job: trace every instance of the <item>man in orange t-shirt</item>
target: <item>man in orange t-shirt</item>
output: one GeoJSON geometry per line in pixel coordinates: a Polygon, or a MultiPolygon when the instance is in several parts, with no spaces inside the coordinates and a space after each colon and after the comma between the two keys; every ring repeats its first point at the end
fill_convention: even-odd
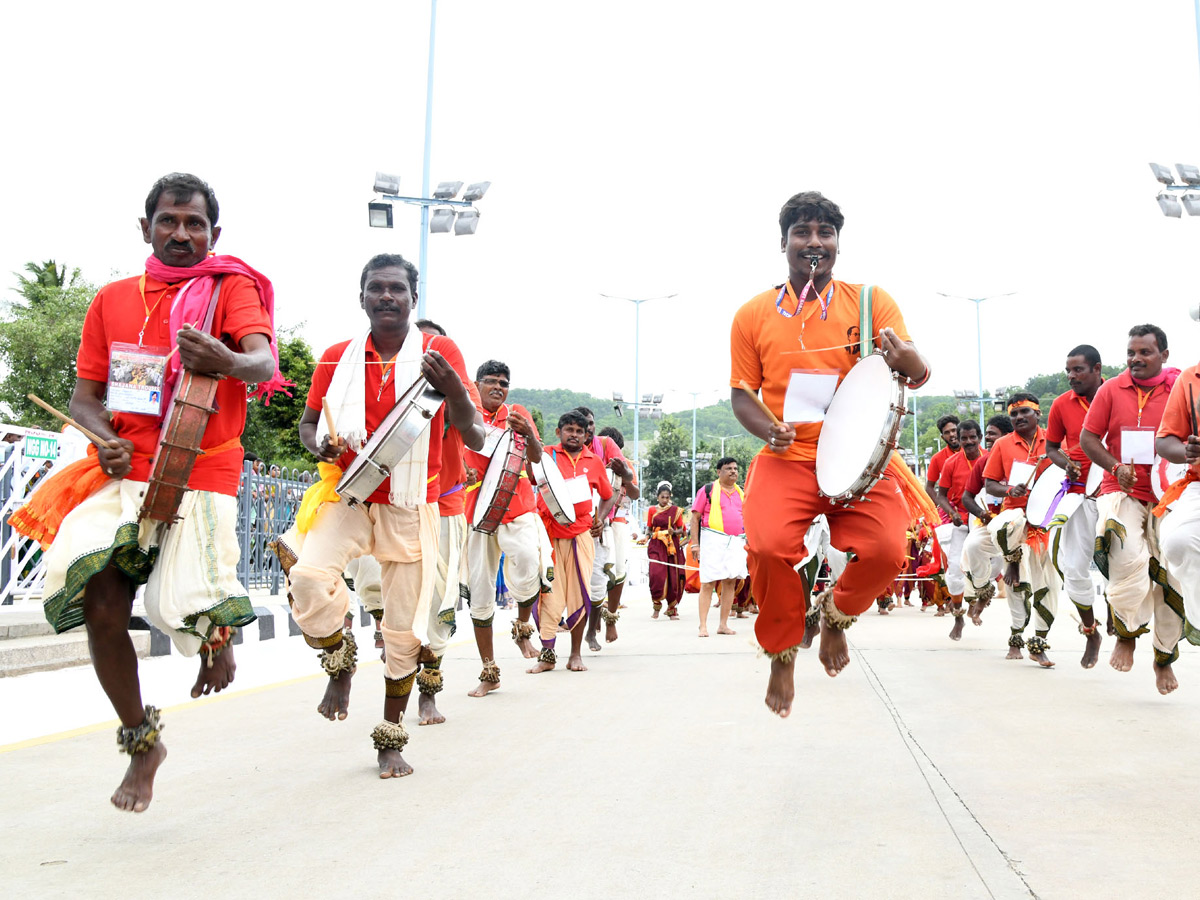
{"type": "Polygon", "coordinates": [[[1132,668],[1137,638],[1153,628],[1154,668],[1157,690],[1166,695],[1179,687],[1172,665],[1178,657],[1178,643],[1184,632],[1179,585],[1159,559],[1158,518],[1152,514],[1157,502],[1151,482],[1154,456],[1154,440],[1179,370],[1165,365],[1169,357],[1166,334],[1158,326],[1143,324],[1130,329],[1127,346],[1127,370],[1102,384],[1092,401],[1081,431],[1081,446],[1091,461],[1105,471],[1097,503],[1098,513],[1096,563],[1108,581],[1107,597],[1117,638],[1109,663],[1115,670],[1125,672],[1132,668]]]}
{"type": "Polygon", "coordinates": [[[409,738],[401,722],[420,666],[436,665],[437,657],[429,648],[428,624],[438,567],[440,475],[446,464],[445,429],[457,429],[468,447],[482,448],[484,435],[475,391],[456,343],[444,336],[423,334],[409,318],[416,304],[417,268],[398,254],[380,254],[367,261],[360,278],[360,301],[370,327],[357,338],[332,345],[322,355],[314,373],[299,426],[300,441],[321,461],[322,481],[310,489],[296,519],[302,542],[290,571],[293,616],[309,645],[321,651],[321,664],[329,678],[318,712],[331,720],[345,719],[357,655],[353,637],[342,625],[351,600],[342,575],[351,559],[370,553],[379,561],[381,572],[385,682],[384,717],[372,733],[381,778],[400,777],[413,772],[400,753],[409,738]],[[345,494],[327,494],[406,393],[421,378],[445,398],[426,428],[368,498],[353,501],[345,494]],[[313,495],[327,497],[308,522],[305,506],[313,495]]]}
{"type": "MultiPolygon", "coordinates": [[[[482,667],[478,686],[467,695],[479,698],[500,687],[500,672],[493,644],[493,622],[496,606],[496,577],[503,556],[503,576],[508,592],[517,600],[518,618],[513,621],[512,637],[526,659],[537,655],[530,641],[535,631],[530,619],[543,582],[541,552],[544,528],[536,509],[535,496],[524,466],[501,519],[491,534],[470,530],[467,540],[469,610],[482,667]]],[[[467,451],[469,483],[466,490],[469,522],[478,519],[479,492],[497,444],[508,430],[525,439],[524,459],[533,464],[542,460],[542,445],[530,413],[521,405],[507,403],[511,376],[508,364],[491,358],[478,366],[475,383],[481,398],[483,421],[487,437],[484,453],[467,451]]]]}
{"type": "MultiPolygon", "coordinates": [[[[937,427],[945,446],[932,455],[927,465],[925,486],[928,494],[937,503],[937,489],[944,466],[960,449],[958,434],[959,418],[954,415],[944,415],[937,420],[937,427]]],[[[945,510],[939,507],[943,525],[948,521],[945,510]]]]}
{"type": "Polygon", "coordinates": [[[757,640],[772,661],[766,703],[777,715],[788,716],[794,699],[794,654],[813,640],[806,630],[808,587],[793,567],[805,558],[804,534],[820,513],[828,518],[832,545],[854,556],[835,586],[819,596],[822,610],[820,660],[832,677],[850,662],[844,631],[879,596],[904,565],[906,529],[912,515],[898,484],[889,473],[871,490],[870,502],[847,507],[833,504],[818,493],[815,460],[821,424],[835,387],[858,361],[863,339],[879,347],[890,368],[918,387],[928,379],[929,368],[909,339],[897,303],[884,290],[874,289],[870,335],[859,335],[861,286],[833,280],[833,272],[844,217],[837,205],[815,191],[790,197],[780,212],[781,248],[788,266],[788,280],[756,296],[736,312],[731,329],[731,404],[740,424],[767,444],[748,471],[744,509],[749,572],[760,610],[756,625],[757,640]],[[743,385],[751,391],[761,390],[765,411],[743,385]]]}
{"type": "MultiPolygon", "coordinates": [[[[1094,346],[1084,344],[1073,348],[1066,359],[1065,369],[1070,389],[1057,397],[1051,405],[1046,430],[1046,452],[1051,461],[1062,469],[1070,483],[1069,493],[1086,495],[1085,487],[1090,474],[1091,464],[1080,443],[1083,424],[1091,403],[1103,382],[1100,353],[1094,346]]],[[[1080,629],[1086,640],[1081,666],[1092,669],[1097,661],[1102,638],[1093,610],[1095,591],[1091,573],[1098,519],[1096,498],[1086,496],[1061,528],[1058,540],[1058,557],[1062,572],[1065,591],[1075,606],[1081,622],[1080,629]]]]}
{"type": "Polygon", "coordinates": [[[144,583],[148,617],[188,656],[207,648],[192,695],[222,690],[234,678],[229,629],[255,619],[246,590],[237,580],[236,496],[242,461],[240,441],[247,409],[247,382],[268,383],[277,369],[273,351],[273,293],[267,280],[234,257],[209,255],[220,234],[218,204],[211,188],[194,175],[175,173],[158,180],[147,197],[141,225],[144,241],[153,247],[143,275],[106,284],[88,309],[77,359],[77,379],[70,407],[73,418],[105,441],[87,458],[44,482],[26,507],[13,516],[15,525],[49,496],[65,499],[58,486],[94,483],[94,491],[64,515],[55,532],[36,535],[46,549],[45,614],[57,632],[86,624],[94,669],[121,722],[117,741],[131,758],[127,773],[111,800],[121,810],[141,812],[151,803],[154,775],[165,756],[158,710],[142,703],[137,659],[128,630],[135,590],[144,583]],[[122,353],[155,358],[152,384],[176,391],[189,373],[225,376],[217,385],[216,406],[199,443],[206,452],[195,460],[174,528],[140,515],[164,425],[163,411],[120,406],[122,353]],[[211,314],[211,329],[202,325],[211,314]]]}
{"type": "Polygon", "coordinates": [[[1180,583],[1187,621],[1200,624],[1200,437],[1197,432],[1197,421],[1200,417],[1195,398],[1200,395],[1200,367],[1192,366],[1182,372],[1172,388],[1158,428],[1156,444],[1158,454],[1167,461],[1188,466],[1186,474],[1167,491],[1155,515],[1162,515],[1160,527],[1160,546],[1171,576],[1180,583]]]}

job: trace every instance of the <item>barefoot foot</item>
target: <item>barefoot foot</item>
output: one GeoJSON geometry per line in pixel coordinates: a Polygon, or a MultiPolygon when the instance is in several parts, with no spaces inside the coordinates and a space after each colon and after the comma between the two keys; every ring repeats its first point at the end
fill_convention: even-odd
{"type": "Polygon", "coordinates": [[[440,713],[437,708],[434,695],[421,693],[419,699],[418,709],[419,713],[419,725],[423,725],[440,724],[445,722],[445,716],[440,713]]]}
{"type": "Polygon", "coordinates": [[[500,682],[481,681],[477,687],[468,693],[468,697],[482,697],[492,691],[499,689],[500,682]]]}
{"type": "Polygon", "coordinates": [[[520,638],[516,643],[524,658],[531,659],[535,658],[539,654],[529,638],[520,638]]]}
{"type": "Polygon", "coordinates": [[[551,663],[540,660],[532,667],[526,670],[528,674],[536,674],[552,670],[555,668],[555,663],[551,663]]]}
{"type": "Polygon", "coordinates": [[[830,677],[834,677],[842,671],[849,662],[848,647],[844,629],[835,629],[822,620],[821,626],[818,658],[830,677]]]}
{"type": "Polygon", "coordinates": [[[1005,658],[1009,660],[1019,660],[1024,659],[1024,655],[1019,647],[1010,647],[1005,658]]]}
{"type": "Polygon", "coordinates": [[[598,640],[596,631],[590,631],[586,634],[585,638],[588,648],[593,652],[601,652],[602,647],[598,640]]]}
{"type": "Polygon", "coordinates": [[[1110,656],[1110,666],[1118,671],[1125,672],[1130,671],[1133,665],[1136,640],[1129,638],[1117,638],[1116,644],[1110,656]]]}
{"type": "Polygon", "coordinates": [[[200,668],[197,679],[191,690],[191,697],[195,698],[212,693],[217,693],[230,685],[234,679],[236,667],[233,654],[233,645],[227,645],[222,652],[212,658],[212,664],[209,668],[209,660],[205,653],[200,653],[200,668]]]}
{"type": "Polygon", "coordinates": [[[147,809],[152,799],[153,783],[157,769],[166,758],[167,750],[161,741],[148,751],[132,755],[127,770],[121,783],[111,798],[112,805],[124,811],[141,812],[147,809]]]}
{"type": "Polygon", "coordinates": [[[329,678],[324,696],[318,707],[318,712],[331,721],[347,719],[348,713],[348,702],[351,688],[352,672],[343,672],[335,678],[329,678]]]}
{"type": "Polygon", "coordinates": [[[660,610],[656,608],[656,609],[653,610],[652,615],[652,619],[658,619],[660,614],[660,610]]]}
{"type": "Polygon", "coordinates": [[[956,641],[961,640],[964,626],[964,617],[960,615],[955,617],[953,626],[949,634],[950,639],[956,641]]]}
{"type": "Polygon", "coordinates": [[[567,664],[567,670],[575,672],[583,672],[588,670],[583,663],[581,654],[571,654],[567,664]]]}
{"type": "Polygon", "coordinates": [[[618,632],[615,623],[606,623],[605,634],[605,639],[606,643],[611,643],[618,640],[618,632]]]}
{"type": "Polygon", "coordinates": [[[1085,635],[1086,639],[1086,644],[1084,653],[1081,660],[1081,666],[1087,670],[1095,666],[1098,660],[1098,656],[1102,641],[1102,635],[1097,627],[1092,634],[1085,635]]]}
{"type": "Polygon", "coordinates": [[[1030,660],[1045,668],[1053,668],[1055,664],[1047,655],[1044,651],[1036,653],[1031,651],[1029,655],[1030,660]]]}
{"type": "Polygon", "coordinates": [[[806,617],[804,632],[800,642],[800,648],[809,649],[820,630],[820,622],[819,617],[815,618],[806,617]]]}
{"type": "Polygon", "coordinates": [[[413,773],[413,768],[404,761],[399,750],[389,749],[378,751],[379,778],[383,779],[407,776],[413,773]]]}
{"type": "Polygon", "coordinates": [[[1164,695],[1171,693],[1178,688],[1178,682],[1173,672],[1171,665],[1160,666],[1156,664],[1154,668],[1156,673],[1156,685],[1159,692],[1164,695]]]}
{"type": "Polygon", "coordinates": [[[709,632],[705,626],[701,626],[698,632],[698,637],[705,638],[709,637],[709,632]]]}
{"type": "Polygon", "coordinates": [[[786,662],[779,659],[771,659],[771,669],[765,701],[768,708],[779,717],[784,718],[789,717],[794,697],[795,690],[794,683],[794,668],[795,660],[794,656],[786,662]]]}

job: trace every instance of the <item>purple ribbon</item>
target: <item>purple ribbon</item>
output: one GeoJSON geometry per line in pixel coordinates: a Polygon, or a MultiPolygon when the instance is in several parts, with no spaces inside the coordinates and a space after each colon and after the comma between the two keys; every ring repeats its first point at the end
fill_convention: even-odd
{"type": "Polygon", "coordinates": [[[1064,479],[1058,491],[1052,501],[1045,517],[1041,523],[1035,523],[1037,527],[1045,529],[1053,519],[1058,506],[1062,499],[1069,493],[1072,487],[1080,486],[1084,486],[1082,482],[1071,482],[1069,477],[1064,479]]]}

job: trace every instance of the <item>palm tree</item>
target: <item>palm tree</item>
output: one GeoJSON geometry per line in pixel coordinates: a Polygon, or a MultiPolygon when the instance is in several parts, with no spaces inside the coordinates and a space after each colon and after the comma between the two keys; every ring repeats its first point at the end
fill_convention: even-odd
{"type": "Polygon", "coordinates": [[[15,272],[20,284],[16,290],[32,302],[37,302],[42,292],[70,287],[80,275],[78,268],[69,274],[65,265],[59,265],[52,259],[40,264],[31,261],[25,264],[25,271],[34,276],[30,278],[15,272]]]}

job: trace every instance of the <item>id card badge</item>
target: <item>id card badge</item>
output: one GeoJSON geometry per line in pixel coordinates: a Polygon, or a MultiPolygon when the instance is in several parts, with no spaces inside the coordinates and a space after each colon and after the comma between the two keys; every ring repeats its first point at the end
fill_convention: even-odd
{"type": "Polygon", "coordinates": [[[1037,468],[1027,462],[1017,461],[1013,461],[1008,479],[1008,483],[1011,488],[1017,485],[1027,485],[1037,468]]]}
{"type": "Polygon", "coordinates": [[[111,346],[106,405],[110,411],[148,415],[161,416],[163,409],[163,387],[166,366],[170,353],[169,347],[141,346],[131,343],[115,342],[111,346]]]}
{"type": "Polygon", "coordinates": [[[493,426],[485,426],[485,440],[484,445],[480,453],[490,458],[494,453],[499,442],[506,430],[493,426]]]}
{"type": "Polygon", "coordinates": [[[1146,427],[1128,427],[1121,429],[1121,462],[1139,465],[1152,465],[1155,460],[1155,429],[1146,427]]]}
{"type": "Polygon", "coordinates": [[[785,395],[782,420],[786,422],[800,424],[822,422],[837,388],[840,374],[837,370],[805,370],[797,369],[792,371],[785,395]]]}
{"type": "Polygon", "coordinates": [[[589,481],[585,474],[571,478],[566,481],[567,494],[569,501],[573,504],[583,503],[591,501],[592,488],[589,481]]]}

